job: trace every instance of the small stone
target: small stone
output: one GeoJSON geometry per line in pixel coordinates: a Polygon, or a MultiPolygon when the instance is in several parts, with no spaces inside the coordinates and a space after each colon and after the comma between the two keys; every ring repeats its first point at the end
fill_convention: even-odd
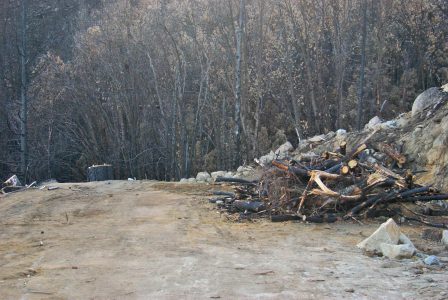
{"type": "Polygon", "coordinates": [[[353,293],[356,291],[352,288],[347,288],[349,289],[345,289],[344,291],[349,293],[353,293]]]}
{"type": "Polygon", "coordinates": [[[431,255],[424,259],[424,263],[427,265],[439,265],[441,264],[440,261],[437,256],[431,255]]]}
{"type": "Polygon", "coordinates": [[[386,257],[394,259],[409,258],[413,256],[416,251],[415,247],[411,244],[392,245],[390,244],[382,243],[380,247],[382,254],[386,257]]]}

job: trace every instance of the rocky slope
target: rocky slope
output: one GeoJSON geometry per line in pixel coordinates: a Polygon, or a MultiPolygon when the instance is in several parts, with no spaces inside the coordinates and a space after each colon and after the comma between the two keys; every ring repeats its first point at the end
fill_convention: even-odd
{"type": "Polygon", "coordinates": [[[347,150],[355,146],[368,136],[375,132],[370,140],[371,144],[382,142],[393,144],[401,148],[402,153],[407,157],[407,161],[403,168],[413,171],[426,171],[417,174],[418,183],[433,184],[438,188],[444,191],[448,191],[448,84],[434,93],[433,88],[421,94],[414,103],[413,111],[402,115],[394,120],[382,122],[376,117],[369,122],[363,131],[348,133],[342,130],[335,133],[330,133],[302,141],[293,154],[296,158],[313,153],[319,154],[322,152],[337,149],[342,141],[347,141],[347,150]],[[425,93],[431,96],[426,98],[425,93]]]}

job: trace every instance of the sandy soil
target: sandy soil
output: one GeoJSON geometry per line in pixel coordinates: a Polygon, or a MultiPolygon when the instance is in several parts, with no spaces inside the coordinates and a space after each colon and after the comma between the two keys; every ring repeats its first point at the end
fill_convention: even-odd
{"type": "MultiPolygon", "coordinates": [[[[448,279],[446,269],[424,267],[417,259],[400,261],[365,256],[355,247],[356,243],[373,232],[379,224],[364,225],[343,223],[328,225],[311,225],[296,223],[271,223],[264,221],[253,223],[233,223],[215,211],[201,195],[214,187],[203,185],[181,185],[140,182],[110,181],[112,182],[76,184],[56,184],[57,190],[32,190],[13,194],[0,198],[0,299],[9,299],[254,299],[333,299],[337,298],[368,299],[446,299],[448,295],[448,279]]],[[[448,252],[436,244],[432,245],[417,239],[422,228],[402,226],[403,230],[415,241],[416,246],[436,253],[447,263],[448,252]]]]}

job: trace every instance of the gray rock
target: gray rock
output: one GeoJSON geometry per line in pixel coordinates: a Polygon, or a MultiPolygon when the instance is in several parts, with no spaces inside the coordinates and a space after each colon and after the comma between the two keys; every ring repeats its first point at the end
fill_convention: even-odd
{"type": "Polygon", "coordinates": [[[399,241],[401,232],[398,226],[391,217],[389,220],[382,224],[380,226],[372,235],[361,242],[357,246],[357,247],[366,251],[371,252],[377,252],[377,253],[381,252],[381,243],[396,245],[399,241]]]}
{"type": "Polygon", "coordinates": [[[188,179],[184,178],[183,177],[180,181],[180,183],[188,183],[188,179]]]}
{"type": "Polygon", "coordinates": [[[444,245],[448,245],[448,230],[443,230],[442,234],[442,238],[441,241],[444,245]]]}
{"type": "Polygon", "coordinates": [[[325,137],[326,138],[324,134],[320,135],[317,135],[308,139],[308,142],[313,143],[319,143],[325,141],[325,137]]]}
{"type": "Polygon", "coordinates": [[[414,255],[416,251],[415,247],[412,246],[414,245],[407,244],[395,245],[383,243],[381,243],[380,248],[382,254],[386,257],[393,259],[406,258],[410,258],[414,255]]]}
{"type": "Polygon", "coordinates": [[[429,256],[424,259],[424,263],[427,265],[441,265],[441,263],[438,257],[433,255],[431,255],[429,256]]]}
{"type": "Polygon", "coordinates": [[[391,120],[387,121],[383,123],[381,123],[381,128],[386,129],[393,129],[398,127],[398,124],[396,120],[391,120]]]}
{"type": "Polygon", "coordinates": [[[224,171],[215,171],[217,172],[212,172],[211,175],[212,179],[215,180],[216,180],[217,177],[224,177],[226,176],[226,172],[224,171]]]}
{"type": "Polygon", "coordinates": [[[433,87],[428,89],[419,95],[415,100],[412,107],[412,115],[413,117],[424,110],[426,108],[440,101],[442,101],[443,98],[447,96],[440,88],[436,87],[433,87]]]}
{"type": "Polygon", "coordinates": [[[189,178],[188,181],[190,183],[195,183],[196,182],[196,178],[189,178]]]}

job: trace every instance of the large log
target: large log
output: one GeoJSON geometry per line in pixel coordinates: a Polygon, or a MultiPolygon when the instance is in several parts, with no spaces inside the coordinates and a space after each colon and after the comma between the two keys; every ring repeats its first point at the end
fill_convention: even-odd
{"type": "Polygon", "coordinates": [[[87,179],[89,182],[94,181],[100,181],[113,180],[113,169],[112,165],[108,164],[105,164],[101,165],[94,165],[88,168],[87,171],[87,179]]]}

